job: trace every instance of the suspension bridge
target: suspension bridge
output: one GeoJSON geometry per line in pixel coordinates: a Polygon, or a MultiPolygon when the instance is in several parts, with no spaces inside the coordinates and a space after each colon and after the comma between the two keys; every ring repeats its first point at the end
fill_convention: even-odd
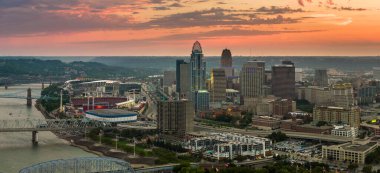
{"type": "MultiPolygon", "coordinates": [[[[8,90],[5,92],[0,92],[0,98],[14,98],[21,99],[25,99],[29,98],[27,96],[27,90],[8,90]]],[[[40,97],[40,93],[39,91],[35,91],[31,90],[31,98],[34,99],[38,99],[40,97]]]]}

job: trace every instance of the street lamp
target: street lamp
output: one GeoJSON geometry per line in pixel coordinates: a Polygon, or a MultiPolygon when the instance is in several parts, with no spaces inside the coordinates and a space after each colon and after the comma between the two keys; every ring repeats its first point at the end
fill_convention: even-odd
{"type": "Polygon", "coordinates": [[[118,148],[118,143],[119,137],[120,136],[116,135],[116,147],[115,147],[117,151],[118,149],[117,146],[118,148]]]}
{"type": "Polygon", "coordinates": [[[101,141],[103,140],[101,140],[104,133],[103,130],[100,130],[99,135],[99,141],[101,145],[103,143],[101,141]]]}

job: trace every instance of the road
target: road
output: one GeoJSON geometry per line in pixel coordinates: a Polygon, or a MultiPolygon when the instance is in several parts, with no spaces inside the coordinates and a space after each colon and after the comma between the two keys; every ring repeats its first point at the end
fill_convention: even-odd
{"type": "Polygon", "coordinates": [[[146,96],[148,107],[144,114],[147,118],[155,120],[156,118],[157,112],[157,108],[156,101],[157,103],[155,96],[153,95],[154,93],[154,88],[146,84],[143,84],[142,87],[142,93],[145,97],[146,96]]]}
{"type": "MultiPolygon", "coordinates": [[[[246,130],[234,128],[220,128],[203,125],[195,123],[194,128],[198,131],[208,131],[237,133],[250,135],[255,136],[260,136],[264,137],[272,133],[274,131],[254,130],[246,130]]],[[[320,134],[309,133],[297,132],[281,131],[284,133],[288,136],[293,138],[308,139],[320,140],[324,141],[335,142],[343,142],[341,143],[352,141],[350,140],[352,139],[343,137],[335,136],[320,134]]]]}

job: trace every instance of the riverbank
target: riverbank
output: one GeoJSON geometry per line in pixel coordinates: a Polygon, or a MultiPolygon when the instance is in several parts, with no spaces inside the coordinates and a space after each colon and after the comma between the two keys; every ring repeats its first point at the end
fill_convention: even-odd
{"type": "MultiPolygon", "coordinates": [[[[101,157],[103,156],[115,158],[127,161],[131,164],[133,168],[139,168],[144,167],[151,166],[155,165],[155,162],[156,158],[150,157],[141,157],[137,156],[135,157],[134,158],[133,153],[128,153],[118,150],[117,152],[116,150],[105,145],[101,145],[91,140],[89,140],[83,139],[83,135],[64,135],[58,132],[53,132],[57,137],[66,141],[72,146],[82,149],[84,151],[95,154],[101,157]]],[[[42,113],[46,120],[47,119],[56,119],[56,116],[52,113],[47,112],[43,106],[37,102],[35,104],[36,109],[42,113]]]]}
{"type": "Polygon", "coordinates": [[[37,110],[43,115],[45,119],[58,119],[50,113],[46,111],[46,110],[37,100],[34,105],[37,110]]]}
{"type": "Polygon", "coordinates": [[[89,139],[85,139],[84,140],[82,136],[67,136],[61,138],[69,141],[71,145],[82,149],[85,151],[95,154],[99,156],[103,156],[115,158],[127,161],[129,163],[130,163],[133,168],[138,168],[150,166],[154,166],[156,158],[152,157],[142,157],[138,156],[134,157],[133,153],[129,153],[119,150],[117,150],[106,145],[102,145],[93,141],[89,139]]]}

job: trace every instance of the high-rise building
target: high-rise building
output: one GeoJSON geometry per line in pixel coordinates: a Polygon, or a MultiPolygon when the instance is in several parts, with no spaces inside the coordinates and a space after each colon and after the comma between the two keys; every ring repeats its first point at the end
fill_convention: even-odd
{"type": "Polygon", "coordinates": [[[213,102],[221,102],[226,101],[226,88],[227,84],[226,83],[226,79],[225,70],[222,68],[216,68],[211,70],[211,82],[210,86],[211,100],[213,102]]]}
{"type": "Polygon", "coordinates": [[[193,44],[190,62],[191,64],[191,79],[192,91],[196,91],[200,90],[205,89],[206,85],[205,86],[206,78],[206,62],[204,61],[203,56],[201,44],[197,41],[193,44]]]}
{"type": "Polygon", "coordinates": [[[245,98],[250,98],[264,95],[264,88],[263,90],[265,71],[265,62],[261,61],[249,61],[244,64],[240,73],[240,74],[241,96],[245,98]]]}
{"type": "Polygon", "coordinates": [[[324,121],[328,123],[335,124],[346,124],[351,126],[352,127],[359,127],[360,125],[360,108],[354,107],[346,108],[340,107],[336,107],[316,106],[313,111],[313,121],[315,122],[324,121]]]}
{"type": "Polygon", "coordinates": [[[174,71],[164,71],[163,82],[163,86],[173,86],[171,85],[175,84],[176,80],[176,72],[174,71]]]}
{"type": "Polygon", "coordinates": [[[294,64],[290,61],[283,61],[281,65],[276,65],[272,67],[272,79],[271,83],[272,89],[272,94],[278,97],[289,99],[294,99],[296,95],[295,92],[295,68],[294,64]]]}
{"type": "Polygon", "coordinates": [[[221,67],[232,67],[232,55],[230,50],[228,49],[224,49],[221,56],[221,67]]]}
{"type": "Polygon", "coordinates": [[[322,87],[328,87],[329,83],[328,85],[328,79],[327,70],[325,69],[316,69],[315,72],[314,81],[314,85],[322,87]]]}
{"type": "Polygon", "coordinates": [[[183,60],[177,60],[176,65],[176,91],[179,95],[179,98],[183,98],[190,99],[191,97],[191,65],[183,60]]]}
{"type": "Polygon", "coordinates": [[[180,100],[176,101],[158,101],[157,127],[160,133],[178,136],[179,137],[184,137],[186,133],[193,131],[194,121],[194,116],[195,114],[193,105],[190,101],[186,100],[180,100]]]}
{"type": "Polygon", "coordinates": [[[332,89],[333,101],[335,104],[335,106],[346,108],[348,108],[355,105],[354,95],[353,90],[352,84],[350,83],[345,83],[341,84],[337,84],[333,85],[332,89]]]}
{"type": "Polygon", "coordinates": [[[193,98],[195,105],[195,111],[197,112],[208,111],[210,106],[209,105],[210,99],[210,95],[208,91],[206,90],[199,90],[194,92],[194,100],[193,98]]]}

